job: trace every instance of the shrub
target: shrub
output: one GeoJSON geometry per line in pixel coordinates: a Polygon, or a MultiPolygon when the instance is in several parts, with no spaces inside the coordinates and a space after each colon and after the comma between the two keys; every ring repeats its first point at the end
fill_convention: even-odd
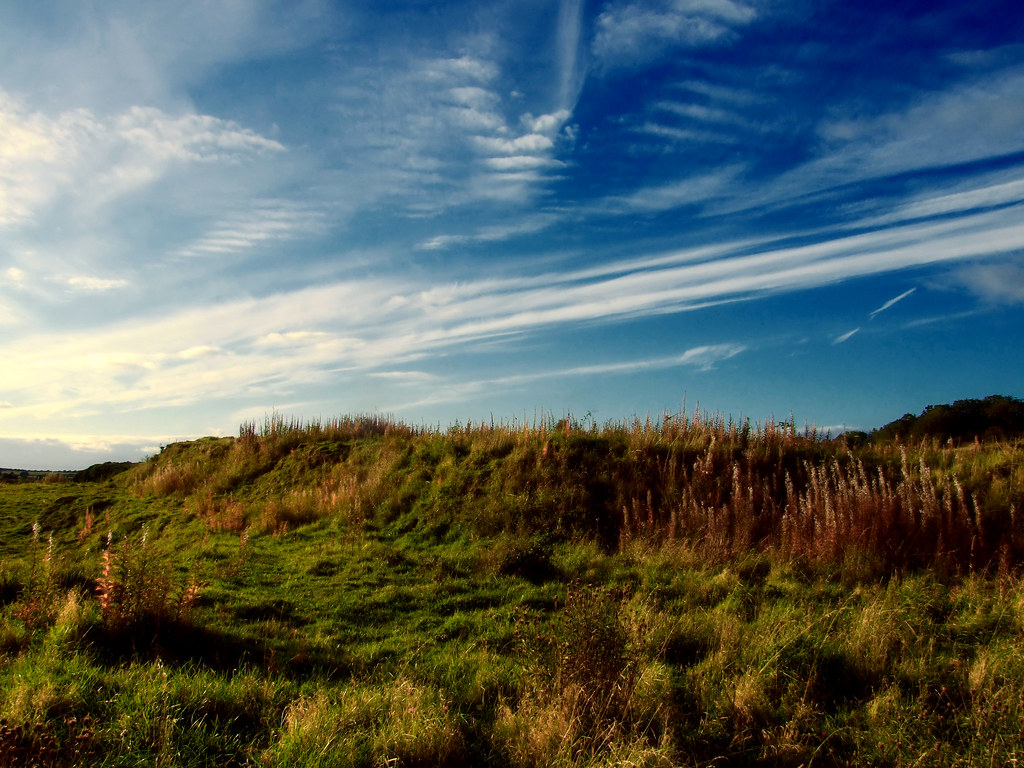
{"type": "Polygon", "coordinates": [[[112,630],[141,628],[150,625],[156,628],[167,622],[186,621],[199,596],[199,583],[189,574],[176,583],[171,565],[167,560],[156,555],[148,539],[147,533],[144,529],[137,544],[126,536],[115,549],[112,534],[108,536],[108,545],[102,556],[102,570],[97,582],[96,590],[103,622],[112,630]]]}

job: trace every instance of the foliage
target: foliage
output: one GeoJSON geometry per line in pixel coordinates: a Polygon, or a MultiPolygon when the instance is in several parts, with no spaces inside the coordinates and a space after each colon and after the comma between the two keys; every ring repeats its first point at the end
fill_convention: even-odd
{"type": "Polygon", "coordinates": [[[1009,439],[1024,437],[1024,401],[1011,397],[992,395],[981,400],[971,399],[958,400],[950,404],[928,405],[917,418],[910,413],[872,432],[872,438],[879,441],[896,440],[915,442],[932,439],[960,443],[965,441],[1009,439]]]}

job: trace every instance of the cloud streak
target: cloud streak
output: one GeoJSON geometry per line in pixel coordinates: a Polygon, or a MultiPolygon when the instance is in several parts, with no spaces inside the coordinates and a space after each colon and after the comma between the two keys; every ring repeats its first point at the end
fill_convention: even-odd
{"type": "Polygon", "coordinates": [[[315,208],[279,200],[257,202],[245,210],[231,214],[216,224],[197,240],[178,251],[180,257],[216,257],[246,252],[254,248],[270,246],[279,242],[320,232],[324,229],[324,214],[315,208]]]}
{"type": "Polygon", "coordinates": [[[460,401],[486,393],[492,395],[496,392],[513,391],[538,382],[579,377],[592,378],[621,375],[634,375],[638,373],[684,367],[691,367],[703,372],[711,371],[718,364],[744,353],[748,349],[744,344],[726,343],[691,348],[678,355],[664,356],[647,359],[550,369],[527,373],[454,383],[432,383],[430,394],[412,401],[391,406],[389,410],[400,412],[419,407],[460,401]]]}
{"type": "Polygon", "coordinates": [[[832,342],[833,346],[842,344],[849,340],[852,337],[859,332],[860,328],[859,327],[854,329],[840,335],[834,338],[832,342]]]}
{"type": "Polygon", "coordinates": [[[736,30],[750,24],[758,15],[750,5],[729,0],[671,0],[667,2],[645,2],[639,0],[634,2],[609,3],[596,21],[597,28],[592,47],[595,56],[605,67],[626,67],[644,64],[658,57],[665,49],[699,47],[724,43],[734,39],[736,30]]]}
{"type": "Polygon", "coordinates": [[[910,289],[887,301],[879,307],[871,312],[870,313],[869,317],[873,319],[878,314],[887,310],[912,294],[916,291],[916,287],[910,289]]]}
{"type": "Polygon", "coordinates": [[[927,265],[985,258],[1024,247],[1024,223],[996,211],[952,221],[913,225],[796,247],[736,246],[736,252],[706,261],[687,251],[621,263],[612,270],[593,269],[466,283],[439,283],[429,288],[392,278],[351,281],[222,304],[62,337],[34,337],[4,344],[0,350],[11,364],[0,374],[0,389],[18,410],[69,415],[106,407],[140,409],[193,403],[225,393],[293,392],[361,371],[368,372],[439,355],[472,341],[509,339],[587,323],[601,323],[678,312],[927,265]]]}

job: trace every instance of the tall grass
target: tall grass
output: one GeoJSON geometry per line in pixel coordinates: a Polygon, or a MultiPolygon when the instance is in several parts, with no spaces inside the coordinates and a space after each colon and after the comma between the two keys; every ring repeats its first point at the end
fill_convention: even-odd
{"type": "Polygon", "coordinates": [[[211,527],[244,528],[251,520],[259,530],[278,533],[324,519],[339,519],[349,525],[386,524],[410,514],[409,524],[445,527],[458,521],[484,536],[517,531],[528,536],[541,533],[566,539],[593,538],[612,551],[635,539],[655,544],[676,542],[719,562],[754,550],[813,565],[861,568],[867,576],[933,567],[949,573],[1013,572],[1020,566],[1024,536],[1018,514],[1024,507],[1024,448],[1021,442],[957,447],[930,442],[852,448],[786,422],[742,423],[701,412],[598,426],[568,417],[523,423],[458,425],[446,431],[405,425],[377,415],[305,424],[273,416],[262,425],[244,423],[238,437],[171,447],[136,471],[134,485],[138,494],[186,496],[211,527]]]}
{"type": "Polygon", "coordinates": [[[240,436],[177,444],[113,481],[5,486],[0,521],[7,547],[0,565],[0,765],[567,766],[988,766],[1021,761],[1020,724],[1024,711],[1024,584],[1019,566],[1023,444],[885,444],[855,448],[785,423],[747,424],[700,413],[602,425],[567,417],[512,424],[469,423],[446,430],[407,427],[376,416],[309,425],[280,419],[243,426],[240,436]]]}

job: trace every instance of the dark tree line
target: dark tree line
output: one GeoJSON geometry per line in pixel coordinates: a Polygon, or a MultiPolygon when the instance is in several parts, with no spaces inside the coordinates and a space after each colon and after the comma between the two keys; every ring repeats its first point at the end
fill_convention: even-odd
{"type": "Polygon", "coordinates": [[[1024,400],[1006,396],[994,395],[981,399],[956,400],[952,404],[928,405],[918,417],[910,413],[873,431],[870,436],[871,441],[899,440],[903,442],[927,439],[954,440],[954,442],[1008,439],[1024,436],[1024,400]]]}

